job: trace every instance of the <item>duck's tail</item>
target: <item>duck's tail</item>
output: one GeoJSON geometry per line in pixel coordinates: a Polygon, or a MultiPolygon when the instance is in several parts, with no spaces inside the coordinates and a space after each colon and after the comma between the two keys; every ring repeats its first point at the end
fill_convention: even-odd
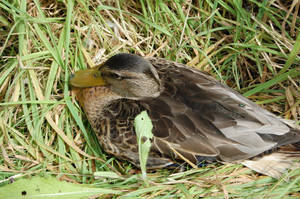
{"type": "Polygon", "coordinates": [[[296,132],[297,130],[300,134],[300,126],[298,124],[297,125],[295,121],[281,118],[279,118],[280,120],[291,128],[295,130],[296,132]]]}
{"type": "MultiPolygon", "coordinates": [[[[290,127],[292,129],[291,131],[295,132],[295,133],[300,135],[300,127],[299,125],[295,123],[296,122],[292,120],[288,120],[286,119],[280,118],[280,120],[290,127]]],[[[296,150],[300,152],[300,142],[296,142],[296,143],[291,144],[298,149],[299,150],[296,150]]]]}
{"type": "MultiPolygon", "coordinates": [[[[286,146],[280,147],[278,151],[268,154],[260,156],[258,156],[250,160],[245,160],[241,162],[244,165],[250,168],[251,169],[263,174],[276,178],[280,177],[290,169],[293,169],[300,168],[300,142],[298,142],[286,146]]],[[[300,135],[300,128],[294,121],[283,119],[281,119],[281,121],[288,125],[291,129],[291,131],[296,133],[300,135]]]]}
{"type": "Polygon", "coordinates": [[[260,157],[256,157],[250,160],[245,160],[241,162],[242,164],[255,171],[275,178],[279,178],[290,169],[293,169],[300,168],[300,151],[297,152],[279,151],[278,152],[274,152],[270,154],[264,155],[260,157]]]}

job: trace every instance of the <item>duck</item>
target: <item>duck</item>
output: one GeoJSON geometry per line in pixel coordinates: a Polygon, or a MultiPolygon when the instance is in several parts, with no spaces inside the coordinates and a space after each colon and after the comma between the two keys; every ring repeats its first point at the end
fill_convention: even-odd
{"type": "Polygon", "coordinates": [[[71,76],[70,83],[75,94],[77,100],[85,113],[90,124],[97,137],[102,148],[105,152],[122,160],[127,160],[137,167],[140,167],[137,138],[134,126],[134,118],[143,111],[147,112],[153,125],[150,151],[147,161],[147,169],[154,169],[167,167],[178,162],[188,162],[194,165],[199,165],[204,162],[208,163],[219,162],[240,163],[259,173],[278,178],[289,169],[295,167],[296,160],[300,158],[300,131],[299,126],[289,120],[285,120],[262,108],[236,91],[221,83],[208,74],[195,68],[161,58],[151,57],[142,57],[138,55],[126,53],[120,53],[111,57],[102,64],[92,68],[78,71],[71,76]]]}

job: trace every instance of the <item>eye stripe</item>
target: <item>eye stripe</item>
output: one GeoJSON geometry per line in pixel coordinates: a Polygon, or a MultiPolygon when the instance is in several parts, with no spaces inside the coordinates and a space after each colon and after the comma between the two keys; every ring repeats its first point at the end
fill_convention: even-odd
{"type": "Polygon", "coordinates": [[[111,78],[116,79],[123,79],[123,77],[118,74],[114,73],[110,73],[107,75],[111,78]]]}

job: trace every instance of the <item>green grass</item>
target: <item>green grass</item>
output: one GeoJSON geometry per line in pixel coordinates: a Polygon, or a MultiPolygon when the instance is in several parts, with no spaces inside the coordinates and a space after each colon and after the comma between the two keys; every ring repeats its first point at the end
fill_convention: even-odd
{"type": "Polygon", "coordinates": [[[298,198],[300,189],[300,169],[291,172],[279,180],[260,175],[240,165],[228,164],[224,165],[216,164],[197,169],[190,169],[184,172],[161,170],[148,174],[149,185],[147,186],[129,163],[118,160],[102,152],[83,113],[75,101],[68,84],[69,74],[77,70],[90,67],[105,60],[118,52],[130,52],[145,56],[156,56],[183,63],[209,73],[267,109],[285,118],[299,121],[300,115],[300,53],[300,29],[299,4],[295,5],[291,1],[250,0],[252,1],[224,0],[189,1],[145,1],[117,1],[113,3],[101,3],[101,1],[48,1],[2,0],[0,4],[0,163],[0,186],[8,183],[8,176],[17,178],[39,174],[52,174],[65,181],[93,184],[98,187],[107,188],[122,191],[123,195],[105,197],[138,198],[275,198],[298,198]],[[124,177],[119,179],[95,179],[92,174],[97,171],[112,171],[124,177]],[[284,181],[287,176],[290,180],[284,181]]]}

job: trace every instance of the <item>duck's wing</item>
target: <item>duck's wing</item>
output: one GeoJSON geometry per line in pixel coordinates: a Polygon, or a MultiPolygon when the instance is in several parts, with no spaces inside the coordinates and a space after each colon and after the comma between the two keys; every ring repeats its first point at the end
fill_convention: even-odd
{"type": "Polygon", "coordinates": [[[184,65],[156,58],[149,58],[149,60],[157,69],[165,89],[158,98],[145,101],[144,105],[148,110],[154,126],[153,132],[155,136],[154,145],[159,152],[163,155],[172,155],[177,156],[179,153],[189,160],[195,162],[200,159],[218,159],[222,161],[235,161],[250,158],[282,145],[299,142],[300,140],[300,131],[293,129],[273,114],[261,108],[257,105],[244,97],[239,93],[220,83],[213,78],[197,70],[184,65]],[[173,153],[175,149],[177,153],[173,153]]]}

